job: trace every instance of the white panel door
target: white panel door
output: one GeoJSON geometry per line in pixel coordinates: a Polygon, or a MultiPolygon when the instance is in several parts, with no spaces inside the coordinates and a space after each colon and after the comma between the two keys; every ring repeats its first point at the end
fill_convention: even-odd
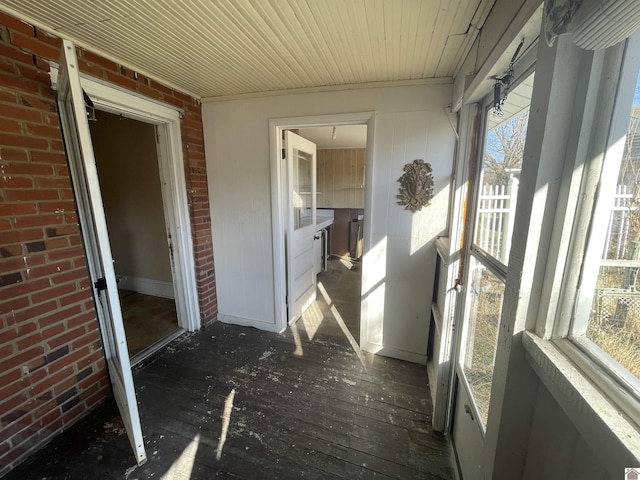
{"type": "Polygon", "coordinates": [[[90,276],[98,319],[100,323],[104,349],[114,394],[138,464],[142,464],[147,460],[144,445],[118,293],[94,155],[78,68],[74,43],[64,40],[62,47],[58,80],[58,102],[65,144],[70,167],[90,276]]]}
{"type": "Polygon", "coordinates": [[[314,238],[316,231],[316,145],[309,141],[289,131],[285,131],[285,136],[288,188],[288,226],[286,235],[287,255],[287,279],[288,317],[289,323],[294,322],[315,299],[316,291],[316,276],[314,266],[314,238]]]}

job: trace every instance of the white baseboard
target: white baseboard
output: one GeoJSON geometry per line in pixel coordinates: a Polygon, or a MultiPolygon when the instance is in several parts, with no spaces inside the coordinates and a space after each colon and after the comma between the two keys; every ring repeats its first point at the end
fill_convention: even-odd
{"type": "Polygon", "coordinates": [[[379,355],[415,363],[425,365],[427,362],[427,355],[403,350],[384,346],[366,342],[363,342],[361,346],[362,350],[379,355]]]}
{"type": "Polygon", "coordinates": [[[275,324],[276,323],[270,323],[257,320],[240,317],[229,315],[222,314],[218,314],[217,320],[223,323],[242,326],[253,327],[262,330],[272,332],[279,332],[275,324]]]}
{"type": "Polygon", "coordinates": [[[118,284],[118,288],[135,291],[142,294],[166,298],[174,299],[174,289],[172,283],[138,277],[122,276],[118,284]]]}

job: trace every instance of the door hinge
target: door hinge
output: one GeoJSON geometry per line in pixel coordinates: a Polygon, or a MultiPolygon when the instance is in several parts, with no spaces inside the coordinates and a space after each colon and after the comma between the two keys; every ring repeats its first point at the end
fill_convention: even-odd
{"type": "Polygon", "coordinates": [[[97,291],[99,292],[107,289],[106,277],[101,277],[94,282],[94,286],[97,291]]]}
{"type": "Polygon", "coordinates": [[[284,148],[282,150],[282,158],[283,160],[286,159],[286,152],[284,148]]]}

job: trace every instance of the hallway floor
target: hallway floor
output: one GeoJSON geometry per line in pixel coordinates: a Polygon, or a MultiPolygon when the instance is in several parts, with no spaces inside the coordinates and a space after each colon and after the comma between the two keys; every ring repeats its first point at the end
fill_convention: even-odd
{"type": "Polygon", "coordinates": [[[151,296],[128,290],[119,290],[128,349],[131,357],[177,330],[178,324],[175,300],[166,298],[151,296]]]}
{"type": "Polygon", "coordinates": [[[203,331],[183,336],[133,369],[148,460],[145,465],[137,467],[114,403],[110,401],[77,426],[61,436],[22,467],[12,473],[7,479],[203,479],[216,478],[253,479],[298,478],[425,479],[440,480],[453,478],[449,444],[442,435],[431,431],[430,404],[425,367],[361,352],[346,332],[320,292],[315,321],[299,321],[282,335],[217,323],[203,331]]]}

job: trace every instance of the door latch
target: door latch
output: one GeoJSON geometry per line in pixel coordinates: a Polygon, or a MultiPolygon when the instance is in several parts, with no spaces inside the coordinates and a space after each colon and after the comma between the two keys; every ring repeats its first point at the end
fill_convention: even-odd
{"type": "Polygon", "coordinates": [[[94,282],[94,286],[97,291],[99,292],[107,289],[106,277],[102,277],[98,279],[98,280],[94,282]]]}

